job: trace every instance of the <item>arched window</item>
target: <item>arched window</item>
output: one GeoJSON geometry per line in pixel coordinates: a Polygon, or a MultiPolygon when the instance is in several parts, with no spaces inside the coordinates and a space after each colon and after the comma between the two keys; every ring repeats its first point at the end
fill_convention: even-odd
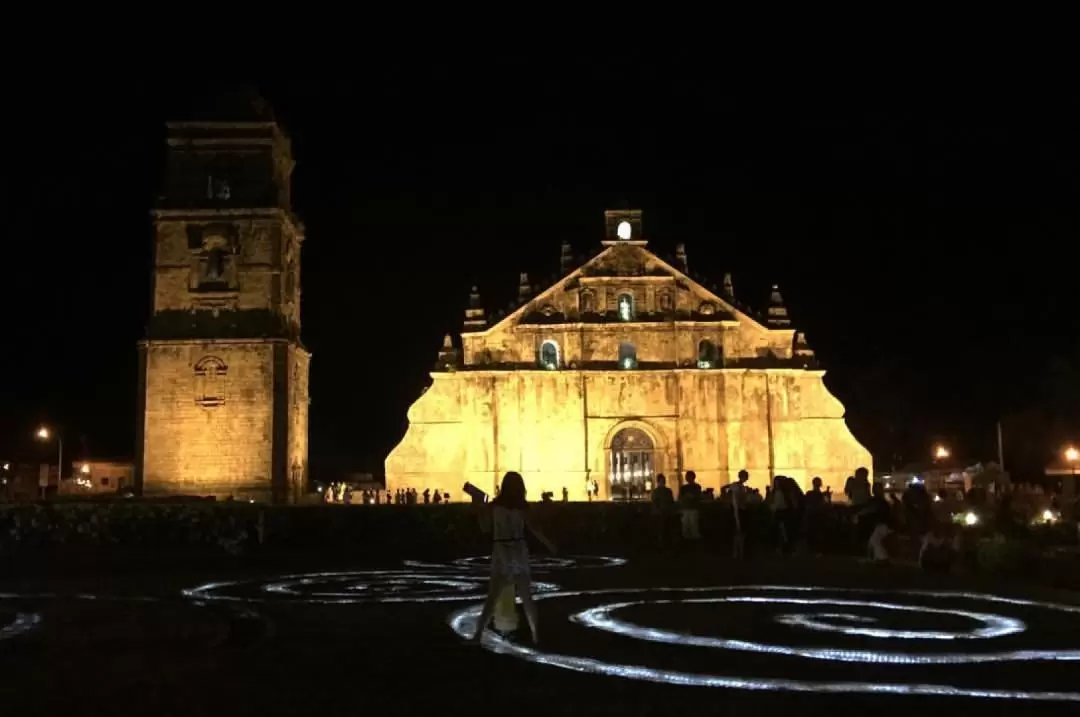
{"type": "Polygon", "coordinates": [[[619,295],[617,301],[617,308],[619,319],[623,321],[630,321],[634,320],[635,311],[634,310],[634,301],[632,295],[625,293],[619,295]]]}
{"type": "Polygon", "coordinates": [[[626,342],[621,342],[619,349],[619,362],[620,368],[627,369],[632,369],[636,368],[638,364],[636,354],[636,348],[632,343],[626,342]]]}
{"type": "Polygon", "coordinates": [[[698,369],[706,369],[717,368],[720,363],[720,353],[718,347],[712,342],[708,340],[703,340],[699,343],[698,352],[698,369]]]}
{"type": "Polygon", "coordinates": [[[549,340],[543,343],[540,350],[540,363],[542,367],[548,370],[556,370],[560,368],[560,355],[558,346],[556,342],[549,340]]]}

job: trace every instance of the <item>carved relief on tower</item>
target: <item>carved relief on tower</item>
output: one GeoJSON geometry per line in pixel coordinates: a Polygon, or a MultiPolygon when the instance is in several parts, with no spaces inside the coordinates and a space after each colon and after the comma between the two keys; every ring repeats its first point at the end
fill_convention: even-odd
{"type": "Polygon", "coordinates": [[[194,364],[194,391],[195,403],[204,408],[213,408],[226,404],[226,380],[228,372],[228,367],[221,359],[214,356],[206,356],[194,364]]]}

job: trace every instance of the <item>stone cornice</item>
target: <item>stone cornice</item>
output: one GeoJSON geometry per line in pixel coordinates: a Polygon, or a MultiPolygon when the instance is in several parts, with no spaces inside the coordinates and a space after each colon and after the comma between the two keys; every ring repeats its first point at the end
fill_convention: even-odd
{"type": "Polygon", "coordinates": [[[269,121],[229,122],[217,122],[216,121],[174,121],[166,122],[166,128],[171,129],[271,129],[278,130],[277,122],[269,121]]]}
{"type": "Polygon", "coordinates": [[[209,337],[200,339],[185,338],[181,339],[143,339],[138,342],[138,346],[177,345],[202,345],[213,344],[237,346],[242,345],[283,344],[292,344],[308,353],[301,343],[292,339],[284,338],[214,338],[209,337]]]}
{"type": "Polygon", "coordinates": [[[290,211],[277,207],[250,208],[152,208],[150,214],[157,221],[212,221],[226,219],[277,219],[290,224],[295,231],[295,240],[302,243],[305,239],[306,227],[297,215],[290,211]]]}
{"type": "Polygon", "coordinates": [[[675,276],[643,274],[632,276],[582,276],[578,278],[579,283],[583,285],[614,285],[643,283],[670,284],[674,284],[678,282],[675,276]]]}
{"type": "Polygon", "coordinates": [[[238,136],[230,138],[205,138],[171,137],[167,139],[167,144],[171,147],[210,146],[273,146],[277,141],[271,137],[260,137],[238,136]]]}
{"type": "MultiPolygon", "coordinates": [[[[641,321],[625,322],[621,321],[601,322],[533,323],[519,323],[514,327],[514,331],[531,330],[542,331],[558,330],[562,331],[573,330],[602,329],[618,330],[631,329],[647,330],[661,327],[671,330],[702,328],[714,328],[718,326],[735,328],[741,325],[739,321],[731,319],[720,319],[715,321],[695,320],[677,320],[659,319],[655,321],[641,321]]],[[[480,335],[480,332],[464,332],[463,336],[480,335]]]]}
{"type": "Polygon", "coordinates": [[[771,368],[720,368],[704,369],[690,368],[630,369],[564,369],[552,370],[537,368],[476,369],[469,367],[453,371],[429,372],[433,378],[444,378],[460,374],[484,377],[504,376],[511,374],[533,375],[542,374],[548,375],[552,374],[581,376],[598,375],[655,375],[659,373],[672,374],[723,374],[727,375],[744,374],[759,374],[789,376],[795,375],[824,376],[827,372],[823,369],[816,369],[789,367],[771,368]]]}
{"type": "Polygon", "coordinates": [[[296,221],[295,216],[290,212],[279,207],[249,208],[155,208],[151,210],[151,214],[154,218],[180,220],[187,219],[210,220],[218,218],[244,218],[253,217],[286,219],[290,221],[296,221]]]}

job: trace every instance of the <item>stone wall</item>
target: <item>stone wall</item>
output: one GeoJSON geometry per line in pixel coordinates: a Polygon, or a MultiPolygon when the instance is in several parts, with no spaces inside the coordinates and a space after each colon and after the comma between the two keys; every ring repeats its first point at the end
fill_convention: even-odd
{"type": "Polygon", "coordinates": [[[854,438],[843,420],[843,407],[825,388],[820,371],[788,369],[752,370],[674,370],[660,371],[468,371],[433,374],[433,384],[409,410],[407,434],[385,461],[388,490],[438,488],[462,500],[461,486],[467,479],[492,494],[497,480],[508,469],[522,472],[534,499],[547,490],[559,497],[565,485],[572,500],[584,500],[586,481],[596,480],[606,498],[609,448],[616,431],[628,426],[641,427],[654,439],[656,468],[678,483],[686,470],[694,470],[703,486],[717,489],[733,480],[742,467],[751,472],[751,484],[762,488],[775,473],[792,476],[805,486],[817,475],[840,496],[845,478],[861,465],[872,468],[870,454],[854,438]]]}
{"type": "Polygon", "coordinates": [[[261,500],[270,499],[272,451],[274,341],[225,341],[219,340],[201,342],[153,341],[143,344],[146,359],[145,412],[143,419],[143,490],[146,495],[175,494],[251,497],[261,500]]]}
{"type": "Polygon", "coordinates": [[[289,380],[288,422],[289,426],[288,455],[290,500],[295,503],[300,502],[307,486],[308,466],[308,435],[310,354],[300,347],[292,346],[290,352],[291,374],[289,380]]]}

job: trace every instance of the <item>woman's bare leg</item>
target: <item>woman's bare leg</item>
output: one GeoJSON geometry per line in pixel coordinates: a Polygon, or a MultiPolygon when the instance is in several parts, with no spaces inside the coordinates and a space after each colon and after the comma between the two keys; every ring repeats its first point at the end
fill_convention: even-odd
{"type": "Polygon", "coordinates": [[[531,594],[531,586],[529,577],[523,576],[515,577],[515,591],[522,601],[523,610],[524,610],[534,644],[539,644],[538,633],[538,615],[536,606],[531,594]]]}
{"type": "Polygon", "coordinates": [[[495,577],[492,577],[489,584],[489,592],[486,598],[480,615],[477,621],[474,635],[470,641],[480,643],[485,628],[492,618],[498,596],[502,588],[503,582],[495,577]]]}

